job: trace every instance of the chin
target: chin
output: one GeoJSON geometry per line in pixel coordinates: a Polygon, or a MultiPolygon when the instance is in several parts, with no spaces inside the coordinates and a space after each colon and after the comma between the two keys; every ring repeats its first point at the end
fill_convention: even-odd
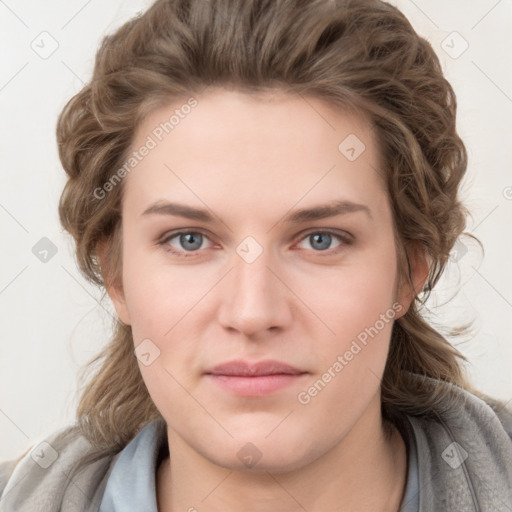
{"type": "Polygon", "coordinates": [[[271,459],[263,457],[255,464],[253,465],[243,463],[237,458],[227,460],[223,458],[220,460],[214,459],[210,461],[225,469],[236,472],[256,475],[269,473],[274,474],[280,474],[292,472],[300,469],[308,464],[309,460],[299,459],[284,459],[272,457],[271,459]]]}
{"type": "Polygon", "coordinates": [[[295,443],[284,443],[282,438],[270,441],[261,436],[262,442],[247,441],[250,437],[245,435],[243,441],[233,440],[220,452],[203,451],[203,455],[213,463],[219,466],[232,471],[255,474],[262,473],[285,473],[297,470],[309,464],[322,454],[322,447],[315,446],[313,442],[308,442],[303,439],[295,443]]]}

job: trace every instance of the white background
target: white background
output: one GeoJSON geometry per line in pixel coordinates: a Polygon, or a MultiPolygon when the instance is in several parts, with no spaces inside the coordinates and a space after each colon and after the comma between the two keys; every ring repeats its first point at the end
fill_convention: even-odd
{"type": "MultiPolygon", "coordinates": [[[[0,2],[0,34],[3,52],[0,73],[0,99],[3,118],[0,127],[1,160],[0,219],[1,232],[0,303],[2,317],[0,340],[0,459],[13,458],[45,435],[73,420],[77,401],[77,370],[99,350],[109,337],[111,305],[106,301],[99,305],[100,291],[87,284],[75,268],[71,239],[61,231],[56,206],[66,177],[58,159],[55,138],[56,118],[67,100],[87,82],[92,70],[95,52],[102,37],[148,6],[149,1],[21,1],[7,0],[0,2]],[[32,247],[45,236],[56,245],[58,253],[44,264],[32,252],[32,247]],[[51,37],[59,44],[55,52],[44,60],[30,47],[39,43],[45,37],[45,48],[51,48],[51,37]]],[[[512,139],[512,69],[510,65],[512,4],[509,0],[415,0],[391,1],[405,13],[417,31],[432,43],[457,94],[459,106],[459,131],[469,151],[469,168],[462,194],[473,215],[467,228],[483,242],[486,253],[483,259],[474,245],[464,241],[430,305],[445,304],[429,316],[439,324],[454,326],[470,320],[474,322],[472,334],[458,348],[471,360],[469,370],[475,384],[484,391],[506,401],[512,399],[512,263],[512,139]],[[458,56],[467,41],[468,49],[458,56]]]]}

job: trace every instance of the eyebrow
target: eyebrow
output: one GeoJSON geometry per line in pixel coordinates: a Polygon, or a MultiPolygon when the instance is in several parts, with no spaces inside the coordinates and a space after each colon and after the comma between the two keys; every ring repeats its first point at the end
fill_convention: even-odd
{"type": "MultiPolygon", "coordinates": [[[[338,200],[330,203],[302,209],[296,210],[284,216],[281,221],[287,222],[293,224],[323,219],[338,215],[359,212],[365,213],[369,219],[373,219],[371,211],[369,207],[365,205],[346,200],[338,200]]],[[[141,215],[143,216],[153,214],[176,216],[187,218],[187,219],[211,223],[215,221],[214,216],[207,210],[193,207],[183,204],[164,201],[158,201],[146,209],[141,215]]]]}

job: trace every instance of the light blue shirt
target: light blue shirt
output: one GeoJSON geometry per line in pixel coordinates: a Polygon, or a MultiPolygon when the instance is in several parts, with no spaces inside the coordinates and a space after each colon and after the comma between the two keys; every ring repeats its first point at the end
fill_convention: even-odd
{"type": "Polygon", "coordinates": [[[158,427],[161,420],[156,420],[143,428],[121,452],[115,463],[107,483],[100,507],[98,512],[158,512],[156,497],[156,485],[155,478],[159,451],[166,440],[165,436],[161,437],[161,431],[158,427]]]}
{"type": "MultiPolygon", "coordinates": [[[[155,478],[159,453],[163,445],[167,440],[159,426],[160,420],[156,420],[143,428],[121,452],[115,463],[107,483],[100,507],[99,512],[158,512],[156,498],[156,485],[155,478]]],[[[418,469],[416,444],[411,428],[409,439],[409,465],[406,489],[400,512],[419,512],[419,492],[418,469]]]]}

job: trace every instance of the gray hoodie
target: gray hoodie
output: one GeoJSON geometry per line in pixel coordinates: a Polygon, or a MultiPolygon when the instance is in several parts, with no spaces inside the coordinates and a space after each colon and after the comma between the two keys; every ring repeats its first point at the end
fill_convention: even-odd
{"type": "MultiPolygon", "coordinates": [[[[450,392],[436,411],[437,419],[407,415],[416,441],[419,470],[419,512],[512,512],[512,409],[484,395],[480,398],[452,384],[442,383],[450,392]]],[[[39,444],[20,460],[0,463],[0,512],[98,512],[109,475],[119,454],[106,456],[88,466],[70,479],[68,475],[76,462],[90,452],[91,445],[72,425],[56,432],[47,438],[47,444],[39,444]]],[[[434,385],[435,381],[427,379],[427,384],[434,385]]]]}

